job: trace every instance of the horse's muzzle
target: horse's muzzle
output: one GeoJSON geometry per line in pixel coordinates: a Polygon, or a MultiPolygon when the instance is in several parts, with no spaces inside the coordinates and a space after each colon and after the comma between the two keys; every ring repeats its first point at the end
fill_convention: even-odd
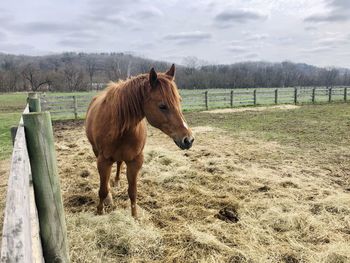
{"type": "Polygon", "coordinates": [[[194,137],[190,136],[185,136],[187,137],[182,138],[182,140],[174,140],[175,144],[181,149],[183,150],[188,149],[190,149],[191,148],[194,141],[194,137]]]}

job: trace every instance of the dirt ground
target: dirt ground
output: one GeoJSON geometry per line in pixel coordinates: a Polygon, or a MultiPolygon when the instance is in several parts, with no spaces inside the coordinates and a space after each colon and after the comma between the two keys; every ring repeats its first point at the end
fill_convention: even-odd
{"type": "MultiPolygon", "coordinates": [[[[106,210],[106,214],[102,216],[95,215],[98,198],[99,179],[93,154],[85,135],[82,122],[67,122],[54,124],[56,150],[66,215],[72,262],[254,262],[329,262],[350,262],[350,146],[302,149],[296,147],[257,139],[247,133],[237,136],[223,130],[209,126],[192,127],[196,138],[193,148],[182,152],[168,137],[157,130],[149,127],[147,144],[145,150],[145,162],[138,181],[138,203],[141,217],[137,221],[131,217],[124,169],[121,178],[121,187],[112,189],[114,204],[106,210]]],[[[0,175],[2,180],[7,168],[1,163],[0,175]]],[[[2,189],[6,185],[1,181],[2,189]]]]}
{"type": "Polygon", "coordinates": [[[288,104],[289,105],[284,105],[268,106],[250,107],[231,108],[222,109],[218,109],[206,111],[203,112],[210,113],[216,113],[221,114],[238,112],[253,111],[257,111],[276,110],[287,110],[296,109],[300,107],[301,106],[296,105],[292,105],[288,104]]]}
{"type": "Polygon", "coordinates": [[[83,124],[67,123],[55,125],[56,148],[67,218],[72,258],[73,262],[114,262],[118,260],[128,262],[332,262],[350,262],[350,180],[341,158],[348,158],[350,154],[349,148],[337,149],[333,148],[319,152],[312,150],[307,152],[273,142],[260,141],[246,136],[234,137],[222,130],[208,126],[192,127],[197,140],[190,151],[180,151],[170,138],[150,127],[145,153],[145,162],[138,183],[138,202],[142,217],[137,221],[131,218],[127,193],[127,184],[124,172],[120,189],[113,188],[114,205],[108,209],[105,216],[95,216],[99,179],[93,155],[84,133],[83,124]]]}

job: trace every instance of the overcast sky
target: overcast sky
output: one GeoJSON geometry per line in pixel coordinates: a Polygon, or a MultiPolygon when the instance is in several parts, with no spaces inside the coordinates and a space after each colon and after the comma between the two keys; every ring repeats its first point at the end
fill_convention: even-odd
{"type": "Polygon", "coordinates": [[[152,0],[114,0],[0,0],[0,52],[37,55],[66,51],[103,52],[131,52],[145,57],[179,63],[187,56],[195,56],[211,63],[230,63],[249,60],[253,61],[262,60],[274,62],[289,60],[323,66],[333,66],[350,67],[350,0],[219,0],[215,1],[207,0],[152,0]]]}

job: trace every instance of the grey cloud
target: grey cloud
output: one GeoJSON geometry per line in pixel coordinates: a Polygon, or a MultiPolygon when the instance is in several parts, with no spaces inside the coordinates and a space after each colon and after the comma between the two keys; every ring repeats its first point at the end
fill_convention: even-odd
{"type": "Polygon", "coordinates": [[[227,11],[224,11],[220,13],[215,16],[215,20],[218,24],[222,23],[226,24],[227,23],[245,23],[251,21],[264,20],[268,17],[267,16],[260,14],[261,13],[245,10],[231,10],[227,11]]]}
{"type": "Polygon", "coordinates": [[[316,31],[318,28],[314,26],[306,26],[304,29],[307,31],[316,31]]]}
{"type": "Polygon", "coordinates": [[[36,54],[37,52],[37,51],[34,46],[26,44],[22,44],[6,43],[0,43],[0,52],[9,53],[18,53],[18,50],[21,50],[21,54],[31,53],[32,54],[36,54]]]}
{"type": "Polygon", "coordinates": [[[301,52],[304,53],[321,53],[330,51],[334,49],[334,47],[332,46],[317,46],[319,47],[315,47],[307,49],[302,49],[301,52]]]}
{"type": "Polygon", "coordinates": [[[163,12],[159,9],[151,6],[152,7],[145,8],[136,13],[137,17],[138,17],[142,19],[147,19],[156,17],[163,16],[163,12]]]}
{"type": "Polygon", "coordinates": [[[250,54],[246,54],[244,57],[244,58],[249,59],[255,59],[259,57],[258,54],[254,53],[248,53],[250,54]]]}
{"type": "Polygon", "coordinates": [[[264,40],[268,38],[268,35],[266,34],[255,34],[247,36],[246,40],[249,41],[259,41],[264,40]]]}
{"type": "Polygon", "coordinates": [[[0,41],[2,41],[6,40],[6,34],[4,32],[0,31],[0,41]]]}
{"type": "Polygon", "coordinates": [[[228,50],[231,52],[235,53],[239,53],[246,52],[246,47],[240,46],[232,45],[228,47],[228,50]]]}
{"type": "Polygon", "coordinates": [[[191,32],[183,32],[171,34],[169,34],[163,37],[164,40],[177,41],[182,43],[186,42],[193,42],[207,40],[211,38],[213,36],[209,33],[208,33],[200,31],[195,31],[191,32]]]}
{"type": "Polygon", "coordinates": [[[305,22],[316,22],[314,23],[323,22],[342,22],[350,20],[350,1],[346,0],[329,0],[326,2],[327,6],[330,10],[326,13],[322,14],[316,14],[309,16],[304,19],[305,22]]]}
{"type": "Polygon", "coordinates": [[[328,0],[327,3],[328,1],[328,6],[330,6],[335,8],[339,8],[344,9],[342,8],[349,9],[350,9],[350,1],[346,0],[328,0]]]}
{"type": "Polygon", "coordinates": [[[58,45],[68,47],[75,47],[73,48],[81,47],[85,47],[89,45],[94,41],[92,40],[81,39],[73,38],[66,38],[62,40],[57,42],[58,45]]]}
{"type": "Polygon", "coordinates": [[[337,22],[346,21],[350,19],[347,15],[334,13],[330,13],[332,14],[322,14],[312,15],[304,19],[305,22],[337,22]]]}
{"type": "Polygon", "coordinates": [[[81,26],[76,24],[69,23],[65,24],[61,23],[39,22],[29,22],[31,23],[21,24],[14,24],[10,25],[11,29],[15,30],[16,31],[20,31],[21,33],[32,34],[54,34],[67,32],[78,31],[83,29],[83,28],[82,24],[81,26]]]}

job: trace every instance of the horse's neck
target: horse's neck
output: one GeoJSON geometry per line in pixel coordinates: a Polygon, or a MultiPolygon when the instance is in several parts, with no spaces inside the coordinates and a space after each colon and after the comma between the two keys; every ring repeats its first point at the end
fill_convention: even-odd
{"type": "Polygon", "coordinates": [[[128,81],[121,87],[114,87],[114,90],[111,91],[112,93],[117,94],[117,100],[114,104],[115,110],[115,116],[111,116],[116,122],[116,127],[117,133],[123,134],[123,133],[134,130],[138,126],[145,116],[143,108],[144,102],[145,80],[142,78],[138,79],[133,79],[128,81]]]}

